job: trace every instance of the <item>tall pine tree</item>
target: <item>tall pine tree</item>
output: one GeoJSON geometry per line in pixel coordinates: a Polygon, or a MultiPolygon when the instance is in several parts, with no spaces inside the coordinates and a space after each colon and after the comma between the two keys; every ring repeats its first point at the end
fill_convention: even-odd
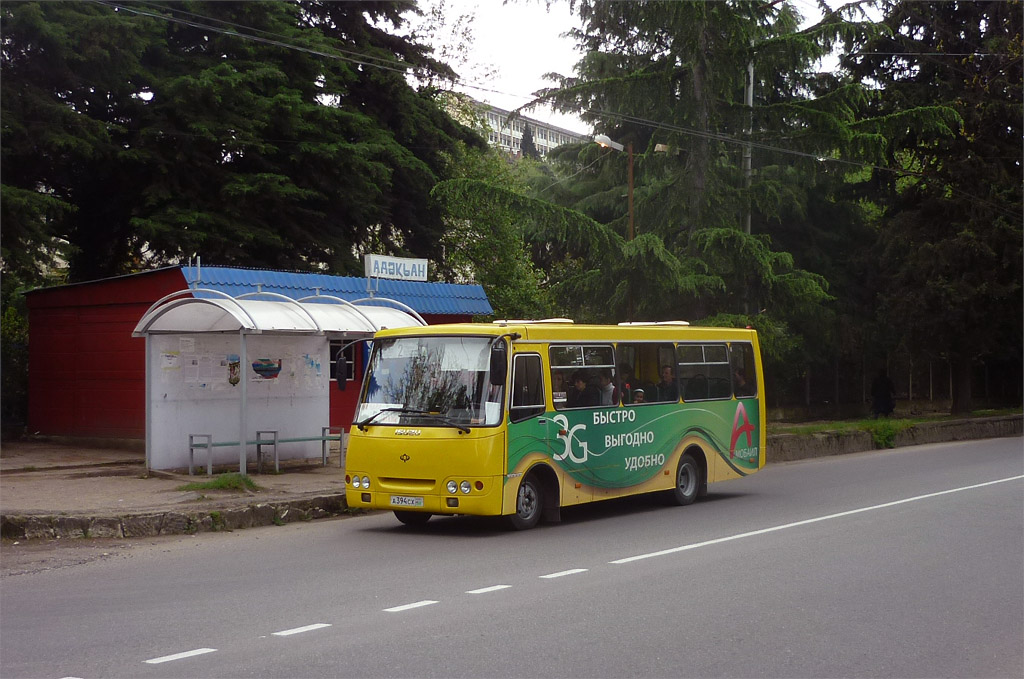
{"type": "Polygon", "coordinates": [[[379,250],[435,257],[444,221],[428,195],[449,170],[449,151],[462,143],[483,145],[481,137],[451,120],[434,101],[433,91],[411,87],[407,75],[446,70],[421,46],[397,35],[410,4],[371,2],[267,2],[255,3],[202,2],[122,5],[91,3],[3,3],[3,74],[3,271],[25,277],[45,266],[54,248],[65,248],[74,281],[105,276],[197,254],[219,263],[355,272],[358,253],[370,243],[379,250]]]}
{"type": "Polygon", "coordinates": [[[1019,378],[1014,381],[1019,394],[1020,359],[1024,350],[1021,296],[1024,229],[1021,175],[1021,147],[1024,92],[1022,85],[1022,34],[1024,30],[1024,8],[1020,2],[881,2],[888,33],[849,58],[849,65],[859,77],[877,82],[880,89],[870,113],[878,118],[896,117],[910,106],[944,105],[955,110],[962,122],[954,136],[926,141],[919,128],[893,128],[887,164],[904,172],[875,171],[868,186],[885,210],[879,222],[879,262],[886,281],[881,298],[885,320],[921,360],[946,358],[952,364],[954,413],[967,413],[972,407],[972,368],[981,360],[1006,366],[1019,378]]]}

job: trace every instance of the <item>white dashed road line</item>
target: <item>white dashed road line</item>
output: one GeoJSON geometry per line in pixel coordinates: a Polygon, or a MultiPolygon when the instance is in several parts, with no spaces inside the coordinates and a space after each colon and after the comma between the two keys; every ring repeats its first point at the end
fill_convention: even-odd
{"type": "Polygon", "coordinates": [[[539,578],[546,579],[550,579],[587,572],[588,569],[582,568],[576,568],[550,574],[538,576],[539,578]]]}
{"type": "Polygon", "coordinates": [[[166,662],[178,660],[209,653],[216,652],[217,649],[207,648],[201,648],[193,650],[146,660],[144,662],[148,664],[158,664],[166,662]]]}
{"type": "Polygon", "coordinates": [[[417,602],[384,609],[384,612],[400,612],[421,607],[439,603],[438,601],[432,600],[425,600],[417,602]]]}
{"type": "Polygon", "coordinates": [[[787,529],[844,517],[866,512],[900,505],[954,493],[975,489],[1006,482],[1024,479],[1024,475],[1020,475],[983,483],[912,497],[890,502],[798,521],[786,524],[681,546],[649,553],[637,555],[608,562],[612,564],[623,564],[645,559],[677,553],[712,545],[780,531],[787,529]]]}
{"type": "MultiPolygon", "coordinates": [[[[617,565],[676,553],[722,543],[771,533],[793,528],[932,498],[1007,482],[1024,479],[1024,474],[1002,479],[912,497],[890,502],[812,518],[762,529],[619,559],[607,563],[617,565]]],[[[218,649],[206,648],[193,650],[146,660],[146,664],[158,664],[215,652],[218,649]]],[[[310,625],[272,633],[275,636],[289,636],[332,626],[327,623],[316,623],[310,625]]],[[[383,612],[400,612],[440,603],[435,600],[424,600],[384,609],[383,612]]],[[[587,568],[575,568],[538,576],[542,579],[553,579],[588,572],[587,568]]],[[[466,591],[465,594],[483,594],[511,588],[513,585],[499,584],[466,591]]]]}
{"type": "Polygon", "coordinates": [[[324,623],[317,623],[301,627],[277,632],[271,633],[275,636],[288,636],[332,626],[330,624],[324,623]]]}
{"type": "Polygon", "coordinates": [[[493,585],[495,586],[486,587],[478,589],[466,591],[465,594],[480,594],[492,592],[509,588],[512,586],[510,585],[493,585]]]}

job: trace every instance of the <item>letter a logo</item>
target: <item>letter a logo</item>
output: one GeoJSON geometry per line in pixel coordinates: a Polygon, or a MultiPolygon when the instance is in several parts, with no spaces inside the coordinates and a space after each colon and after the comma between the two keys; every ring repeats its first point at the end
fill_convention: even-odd
{"type": "Polygon", "coordinates": [[[753,448],[753,433],[756,427],[750,423],[745,410],[743,402],[737,402],[737,407],[734,418],[730,447],[730,458],[733,460],[737,441],[743,433],[747,434],[748,448],[753,448]],[[742,417],[742,426],[739,424],[742,417]]]}

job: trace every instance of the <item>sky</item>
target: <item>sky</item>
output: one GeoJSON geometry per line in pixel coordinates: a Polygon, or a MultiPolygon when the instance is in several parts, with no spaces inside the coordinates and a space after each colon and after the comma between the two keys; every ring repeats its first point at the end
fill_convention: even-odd
{"type": "MultiPolygon", "coordinates": [[[[544,0],[516,0],[507,4],[500,0],[444,0],[446,21],[455,21],[460,14],[475,14],[471,25],[474,38],[467,51],[468,63],[454,66],[465,81],[478,87],[458,88],[476,99],[510,111],[528,102],[533,92],[554,84],[543,79],[543,74],[554,71],[564,75],[572,75],[574,66],[580,57],[571,40],[559,36],[580,23],[569,11],[567,1],[555,1],[549,11],[544,0]]],[[[529,117],[580,133],[589,133],[589,127],[574,116],[554,113],[547,109],[537,108],[524,114],[529,117]]]]}

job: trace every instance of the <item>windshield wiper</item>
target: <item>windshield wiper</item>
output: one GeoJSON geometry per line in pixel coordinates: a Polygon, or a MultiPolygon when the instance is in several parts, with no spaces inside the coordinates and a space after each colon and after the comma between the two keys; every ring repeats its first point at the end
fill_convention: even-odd
{"type": "Polygon", "coordinates": [[[387,408],[383,408],[364,420],[360,422],[355,423],[357,427],[360,431],[366,431],[366,425],[368,425],[381,414],[387,412],[411,413],[416,414],[428,414],[424,411],[412,410],[402,407],[391,407],[387,408]]]}
{"type": "Polygon", "coordinates": [[[366,431],[366,426],[372,423],[375,418],[382,413],[387,412],[397,412],[403,414],[410,414],[433,418],[438,420],[465,433],[470,433],[470,429],[458,424],[447,417],[440,414],[423,410],[411,409],[403,407],[391,407],[381,409],[363,421],[355,423],[357,427],[360,431],[366,431]]]}

